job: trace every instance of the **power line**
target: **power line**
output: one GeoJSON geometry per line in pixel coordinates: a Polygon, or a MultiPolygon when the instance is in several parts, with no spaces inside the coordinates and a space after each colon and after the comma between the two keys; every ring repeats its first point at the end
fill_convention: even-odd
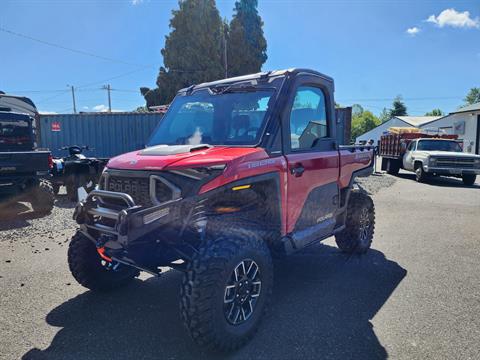
{"type": "MultiPolygon", "coordinates": [[[[138,67],[145,67],[146,65],[137,64],[121,60],[103,56],[99,55],[86,51],[72,48],[57,44],[20,33],[7,29],[3,27],[0,27],[0,31],[19,37],[26,39],[45,45],[61,49],[75,53],[99,59],[116,63],[138,67]]],[[[148,67],[152,67],[154,65],[148,65],[148,67]]]]}
{"type": "MultiPolygon", "coordinates": [[[[434,100],[453,100],[460,99],[464,96],[453,96],[431,97],[421,97],[403,98],[400,100],[405,101],[413,101],[434,100]]],[[[356,99],[352,98],[348,99],[337,99],[337,101],[342,102],[366,102],[370,101],[374,102],[387,101],[392,101],[396,98],[394,97],[390,98],[368,98],[360,99],[362,98],[356,99]]]]}

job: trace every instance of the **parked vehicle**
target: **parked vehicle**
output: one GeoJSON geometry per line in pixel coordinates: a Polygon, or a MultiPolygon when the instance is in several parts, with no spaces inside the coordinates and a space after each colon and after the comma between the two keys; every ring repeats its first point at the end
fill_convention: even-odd
{"type": "Polygon", "coordinates": [[[386,170],[389,174],[397,175],[400,169],[415,172],[416,180],[420,182],[424,182],[431,176],[441,175],[462,178],[465,185],[473,185],[476,180],[476,175],[480,173],[480,156],[463,152],[462,149],[456,140],[457,135],[431,135],[420,133],[406,133],[402,134],[389,134],[381,137],[380,146],[380,156],[382,156],[382,170],[386,170]]]}
{"type": "Polygon", "coordinates": [[[336,140],[337,124],[335,115],[333,79],[312,70],[292,69],[233,78],[189,87],[180,91],[153,134],[146,149],[125,154],[109,160],[98,187],[76,206],[74,217],[81,227],[71,240],[68,253],[69,267],[75,279],[88,289],[101,291],[124,285],[143,271],[159,276],[161,265],[185,272],[181,288],[181,315],[190,334],[197,343],[212,349],[234,350],[250,339],[258,327],[272,290],[273,280],[272,256],[292,254],[333,235],[340,249],[348,254],[363,254],[371,247],[375,222],[373,201],[366,193],[354,189],[354,178],[372,174],[373,154],[369,147],[339,146],[336,140]]]}
{"type": "Polygon", "coordinates": [[[54,159],[54,166],[52,171],[53,177],[53,185],[55,194],[58,194],[60,186],[65,186],[68,198],[74,202],[78,202],[78,189],[83,187],[87,193],[91,192],[95,187],[108,159],[87,158],[83,153],[84,150],[90,150],[88,146],[82,146],[72,145],[74,146],[63,147],[60,149],[68,151],[69,155],[65,157],[54,159]]]}
{"type": "Polygon", "coordinates": [[[49,212],[53,209],[54,199],[52,186],[49,180],[50,176],[49,174],[52,164],[52,158],[49,151],[41,151],[36,149],[35,134],[35,123],[33,118],[26,114],[22,114],[0,111],[0,195],[3,199],[15,197],[19,200],[30,202],[34,211],[41,212],[49,212]]]}

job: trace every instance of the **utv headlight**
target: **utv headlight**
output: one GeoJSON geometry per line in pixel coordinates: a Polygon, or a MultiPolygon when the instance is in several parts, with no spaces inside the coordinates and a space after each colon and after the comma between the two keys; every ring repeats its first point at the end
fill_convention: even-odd
{"type": "Polygon", "coordinates": [[[107,170],[109,169],[105,166],[102,172],[97,185],[96,184],[96,189],[101,189],[105,190],[106,188],[106,182],[107,170]]]}
{"type": "Polygon", "coordinates": [[[225,170],[226,166],[225,164],[220,164],[218,165],[214,165],[205,167],[191,168],[182,169],[174,170],[170,170],[170,172],[190,178],[196,180],[202,180],[208,178],[213,178],[221,174],[225,170]]]}

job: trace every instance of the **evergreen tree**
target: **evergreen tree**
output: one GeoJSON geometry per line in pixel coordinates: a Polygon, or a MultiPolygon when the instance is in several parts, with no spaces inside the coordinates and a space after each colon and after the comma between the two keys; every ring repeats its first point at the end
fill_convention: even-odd
{"type": "Polygon", "coordinates": [[[480,88],[475,87],[470,89],[467,95],[464,99],[465,105],[470,105],[475,103],[480,102],[480,88]]]}
{"type": "Polygon", "coordinates": [[[223,24],[214,0],[179,0],[179,10],[173,10],[170,22],[171,33],[165,37],[165,45],[161,52],[165,64],[160,69],[157,79],[157,89],[142,92],[147,101],[154,105],[169,104],[178,90],[189,85],[216,80],[224,76],[223,53],[223,24]]]}
{"type": "Polygon", "coordinates": [[[400,116],[406,116],[407,114],[407,109],[403,101],[402,102],[402,98],[399,94],[394,100],[392,104],[393,108],[390,111],[390,119],[391,117],[400,116]]]}
{"type": "Polygon", "coordinates": [[[259,72],[267,59],[266,49],[267,45],[263,32],[263,22],[257,11],[258,0],[240,0],[235,2],[234,14],[230,24],[229,39],[227,46],[228,62],[228,77],[259,72]]]}

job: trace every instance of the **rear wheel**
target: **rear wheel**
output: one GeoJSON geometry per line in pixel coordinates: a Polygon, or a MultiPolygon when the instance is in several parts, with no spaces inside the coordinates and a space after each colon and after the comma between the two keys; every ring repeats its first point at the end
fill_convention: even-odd
{"type": "Polygon", "coordinates": [[[50,182],[44,179],[40,179],[38,184],[32,191],[30,199],[31,204],[34,211],[40,213],[50,213],[53,209],[55,197],[53,188],[50,182]]]}
{"type": "Polygon", "coordinates": [[[91,290],[98,291],[105,291],[120,287],[127,284],[139,275],[139,271],[134,268],[120,264],[117,269],[100,257],[93,242],[79,231],[70,240],[68,252],[68,262],[71,273],[78,283],[91,290]]]}
{"type": "Polygon", "coordinates": [[[241,229],[230,229],[201,247],[199,251],[189,263],[182,283],[181,296],[181,311],[184,322],[191,336],[196,343],[208,348],[223,351],[231,351],[241,346],[249,340],[257,330],[271,292],[273,283],[273,267],[270,252],[264,241],[253,232],[241,229]]]}
{"type": "Polygon", "coordinates": [[[370,248],[374,233],[375,219],[375,214],[373,200],[366,193],[359,191],[352,191],[347,208],[347,212],[346,225],[345,229],[335,235],[335,239],[338,247],[344,252],[349,253],[364,253],[370,248]]]}
{"type": "Polygon", "coordinates": [[[398,175],[400,168],[400,166],[398,160],[388,159],[387,162],[387,173],[391,175],[398,175]]]}
{"type": "Polygon", "coordinates": [[[464,184],[470,186],[474,184],[476,180],[476,175],[474,174],[465,174],[463,175],[462,176],[462,180],[464,184]]]}

